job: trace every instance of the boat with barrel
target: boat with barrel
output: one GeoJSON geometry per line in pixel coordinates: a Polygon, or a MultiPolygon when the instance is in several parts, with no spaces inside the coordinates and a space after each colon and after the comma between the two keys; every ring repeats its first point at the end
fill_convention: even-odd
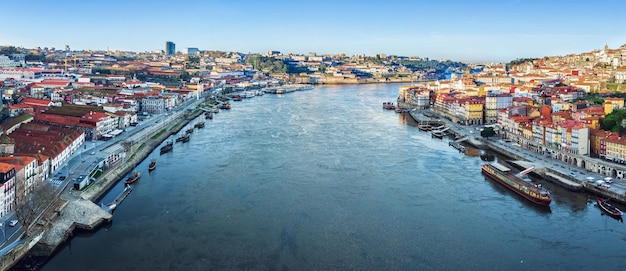
{"type": "Polygon", "coordinates": [[[531,167],[523,171],[516,175],[511,173],[509,168],[496,162],[486,163],[481,166],[482,172],[485,174],[521,196],[534,203],[545,206],[549,206],[551,202],[551,197],[549,192],[539,184],[532,183],[525,175],[533,171],[535,167],[531,167]]]}
{"type": "Polygon", "coordinates": [[[173,149],[173,143],[172,141],[168,141],[164,146],[160,148],[160,154],[163,154],[169,152],[173,149]]]}
{"type": "Polygon", "coordinates": [[[131,184],[139,180],[140,176],[140,171],[137,171],[135,172],[125,180],[125,184],[131,184]]]}
{"type": "Polygon", "coordinates": [[[622,217],[623,213],[622,211],[608,202],[608,200],[598,198],[596,199],[598,207],[603,211],[608,214],[615,217],[620,218],[622,217]]]}

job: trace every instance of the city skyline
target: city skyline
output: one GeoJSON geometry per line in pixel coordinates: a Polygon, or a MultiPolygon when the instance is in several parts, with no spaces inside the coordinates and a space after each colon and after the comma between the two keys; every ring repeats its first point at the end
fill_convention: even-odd
{"type": "Polygon", "coordinates": [[[550,56],[584,52],[602,48],[606,44],[613,49],[625,43],[626,30],[617,26],[626,24],[626,19],[619,16],[611,17],[592,9],[610,9],[622,3],[614,0],[553,2],[527,1],[518,0],[482,3],[455,1],[441,3],[385,1],[385,5],[363,1],[318,1],[312,4],[295,1],[188,1],[183,4],[161,1],[108,1],[104,7],[101,3],[71,1],[51,2],[34,0],[27,4],[17,1],[3,3],[6,10],[17,11],[5,13],[5,21],[12,22],[0,35],[0,45],[13,45],[27,48],[46,47],[62,48],[66,45],[75,50],[97,50],[148,51],[163,50],[165,41],[175,42],[177,51],[184,51],[189,47],[210,50],[262,53],[272,50],[288,53],[306,54],[311,51],[320,54],[380,54],[424,57],[472,62],[506,62],[517,58],[550,56]]]}

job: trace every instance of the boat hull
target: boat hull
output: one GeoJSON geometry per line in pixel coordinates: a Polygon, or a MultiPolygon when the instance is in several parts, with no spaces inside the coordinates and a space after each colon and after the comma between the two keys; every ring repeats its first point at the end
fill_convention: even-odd
{"type": "Polygon", "coordinates": [[[600,199],[596,199],[598,206],[602,211],[609,215],[616,217],[621,218],[623,214],[623,212],[616,207],[613,206],[605,201],[600,199]]]}
{"type": "Polygon", "coordinates": [[[549,206],[551,202],[551,196],[541,196],[541,194],[534,190],[538,189],[531,184],[511,174],[502,172],[492,166],[488,164],[483,164],[481,167],[483,173],[506,187],[519,195],[532,202],[541,205],[545,206],[549,206]]]}

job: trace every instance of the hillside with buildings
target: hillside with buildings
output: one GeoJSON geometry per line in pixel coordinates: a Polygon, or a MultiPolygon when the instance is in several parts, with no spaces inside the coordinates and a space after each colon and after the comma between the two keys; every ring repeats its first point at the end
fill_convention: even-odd
{"type": "MultiPolygon", "coordinates": [[[[623,118],[624,96],[626,89],[626,44],[616,49],[606,48],[590,52],[520,61],[515,65],[494,64],[472,66],[472,71],[453,75],[450,80],[436,80],[400,88],[400,101],[414,108],[428,108],[457,123],[465,125],[494,125],[500,136],[514,141],[524,147],[572,164],[579,164],[582,156],[598,157],[618,164],[626,164],[626,137],[623,133],[626,122],[623,118]]],[[[613,168],[595,168],[596,172],[622,179],[626,177],[626,172],[613,168]]]]}

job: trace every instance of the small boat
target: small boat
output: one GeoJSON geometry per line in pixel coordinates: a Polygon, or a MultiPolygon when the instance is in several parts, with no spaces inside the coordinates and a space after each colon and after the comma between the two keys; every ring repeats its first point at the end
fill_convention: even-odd
{"type": "Polygon", "coordinates": [[[186,130],[186,134],[191,134],[193,132],[193,128],[189,128],[186,130]]]}
{"type": "Polygon", "coordinates": [[[206,112],[205,114],[205,118],[208,119],[213,119],[213,113],[209,111],[210,112],[206,112]]]}
{"type": "Polygon", "coordinates": [[[231,109],[231,105],[230,103],[226,101],[227,102],[223,102],[220,106],[219,108],[224,110],[228,110],[231,109]]]}
{"type": "Polygon", "coordinates": [[[621,210],[614,206],[609,203],[608,200],[604,200],[599,198],[596,199],[598,207],[603,211],[612,216],[619,217],[620,217],[624,214],[623,213],[621,210]]]}
{"type": "Polygon", "coordinates": [[[153,158],[148,166],[148,170],[151,171],[153,171],[156,167],[156,159],[153,158]]]}
{"type": "Polygon", "coordinates": [[[236,95],[232,97],[233,101],[241,101],[243,100],[242,96],[238,95],[236,95]]]}
{"type": "Polygon", "coordinates": [[[440,131],[432,131],[432,136],[441,139],[444,137],[444,133],[440,131]]]}
{"type": "Polygon", "coordinates": [[[396,107],[395,107],[394,103],[390,102],[383,102],[383,109],[390,110],[395,110],[396,107]]]}
{"type": "Polygon", "coordinates": [[[172,150],[173,148],[173,142],[171,141],[169,141],[166,145],[160,148],[160,154],[163,154],[168,152],[172,150]]]}
{"type": "Polygon", "coordinates": [[[432,127],[430,125],[426,124],[422,124],[418,125],[418,128],[423,131],[430,131],[432,127]]]}
{"type": "Polygon", "coordinates": [[[244,96],[242,97],[247,98],[251,98],[255,96],[255,92],[251,91],[245,91],[244,94],[244,96]]]}
{"type": "Polygon", "coordinates": [[[176,140],[176,142],[188,142],[190,138],[190,133],[187,132],[179,136],[176,140]]]}
{"type": "Polygon", "coordinates": [[[125,184],[131,184],[139,180],[140,176],[140,172],[138,171],[136,171],[133,175],[129,176],[125,181],[125,184]]]}
{"type": "Polygon", "coordinates": [[[203,128],[205,127],[205,123],[202,121],[199,122],[194,125],[194,127],[199,128],[203,128]]]}

